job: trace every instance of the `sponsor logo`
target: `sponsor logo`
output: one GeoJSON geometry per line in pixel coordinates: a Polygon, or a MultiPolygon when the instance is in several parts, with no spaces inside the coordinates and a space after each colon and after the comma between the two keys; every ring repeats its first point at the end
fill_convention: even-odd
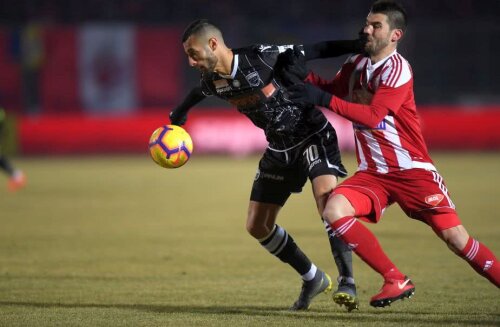
{"type": "Polygon", "coordinates": [[[323,161],[320,159],[318,159],[314,161],[310,164],[309,169],[310,170],[314,169],[312,168],[323,161]]]}
{"type": "Polygon", "coordinates": [[[220,79],[218,80],[214,80],[213,82],[215,86],[217,89],[225,87],[229,86],[228,85],[228,81],[224,79],[220,79]]]}
{"type": "Polygon", "coordinates": [[[264,51],[272,48],[272,46],[268,45],[260,45],[259,47],[259,51],[262,52],[264,51]]]}
{"type": "Polygon", "coordinates": [[[284,176],[280,175],[273,174],[269,173],[262,173],[261,172],[260,177],[264,179],[268,179],[278,181],[284,181],[284,176]]]}
{"type": "Polygon", "coordinates": [[[227,80],[225,79],[222,79],[218,80],[214,80],[213,83],[216,89],[216,91],[218,94],[229,91],[232,89],[227,80]]]}
{"type": "Polygon", "coordinates": [[[385,120],[382,120],[376,127],[372,128],[359,124],[353,124],[353,126],[355,129],[362,130],[385,130],[386,128],[386,124],[385,120]]]}
{"type": "Polygon", "coordinates": [[[398,287],[401,291],[410,281],[410,279],[409,279],[405,280],[405,281],[401,283],[402,282],[398,282],[398,287]]]}
{"type": "MultiPolygon", "coordinates": [[[[282,45],[278,46],[278,52],[280,53],[284,52],[288,49],[293,49],[293,45],[282,45]]],[[[302,51],[301,51],[302,53],[304,52],[302,51]]]]}
{"type": "Polygon", "coordinates": [[[444,198],[444,195],[442,194],[436,194],[428,196],[425,198],[425,202],[430,205],[435,206],[439,204],[444,198]]]}
{"type": "Polygon", "coordinates": [[[260,178],[263,179],[268,179],[278,181],[284,181],[285,177],[284,176],[268,173],[264,173],[259,170],[258,168],[254,179],[257,180],[260,178]]]}

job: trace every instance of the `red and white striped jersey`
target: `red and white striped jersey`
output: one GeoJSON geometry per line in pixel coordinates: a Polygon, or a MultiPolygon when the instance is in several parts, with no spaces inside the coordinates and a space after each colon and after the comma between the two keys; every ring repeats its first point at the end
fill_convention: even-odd
{"type": "Polygon", "coordinates": [[[375,171],[379,173],[385,173],[414,168],[422,168],[430,170],[435,170],[423,138],[414,100],[412,71],[408,62],[395,50],[391,55],[373,65],[370,59],[362,55],[354,55],[347,59],[333,81],[329,82],[325,81],[313,74],[308,77],[309,81],[336,96],[350,102],[345,102],[346,109],[351,111],[364,109],[376,116],[376,110],[387,112],[383,119],[374,122],[375,127],[370,127],[354,120],[353,125],[355,135],[358,170],[375,171]]]}

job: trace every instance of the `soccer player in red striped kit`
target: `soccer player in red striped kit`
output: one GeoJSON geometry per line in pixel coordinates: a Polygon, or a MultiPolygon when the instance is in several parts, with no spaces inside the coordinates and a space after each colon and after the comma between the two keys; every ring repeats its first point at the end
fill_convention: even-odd
{"type": "MultiPolygon", "coordinates": [[[[500,264],[494,254],[483,244],[471,237],[461,223],[444,182],[428,153],[417,116],[413,88],[413,75],[410,65],[397,51],[397,46],[406,30],[407,12],[398,4],[391,1],[376,1],[368,14],[363,32],[366,38],[365,54],[350,56],[332,81],[326,81],[311,73],[306,78],[307,83],[299,83],[289,88],[291,100],[298,102],[311,103],[328,108],[353,122],[359,171],[333,189],[322,216],[330,225],[333,231],[345,241],[357,255],[384,278],[384,283],[379,293],[371,298],[370,304],[375,307],[384,307],[396,300],[409,297],[416,291],[413,282],[399,270],[384,252],[374,234],[355,218],[375,223],[380,219],[385,208],[396,202],[410,218],[416,219],[428,224],[450,249],[465,260],[477,272],[500,288],[500,264]]],[[[288,61],[293,63],[283,69],[282,75],[304,77],[305,68],[296,67],[304,64],[299,58],[300,54],[296,50],[285,53],[288,61]]]]}

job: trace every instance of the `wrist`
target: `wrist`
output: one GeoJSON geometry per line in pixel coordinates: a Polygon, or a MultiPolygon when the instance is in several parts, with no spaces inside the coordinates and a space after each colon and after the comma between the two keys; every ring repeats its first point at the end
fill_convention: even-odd
{"type": "Polygon", "coordinates": [[[330,103],[332,99],[333,95],[327,92],[323,91],[322,91],[319,105],[323,107],[328,108],[330,107],[330,103]]]}

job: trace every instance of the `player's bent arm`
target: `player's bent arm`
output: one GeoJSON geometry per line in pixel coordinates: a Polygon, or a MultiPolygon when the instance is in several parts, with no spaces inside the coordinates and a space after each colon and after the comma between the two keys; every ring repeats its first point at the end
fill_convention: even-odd
{"type": "Polygon", "coordinates": [[[300,103],[307,103],[321,106],[329,109],[355,123],[363,125],[372,128],[376,127],[384,118],[390,112],[396,114],[408,96],[411,87],[411,83],[407,83],[396,88],[381,85],[377,90],[371,100],[370,104],[362,104],[350,102],[343,100],[338,97],[326,92],[311,84],[306,83],[294,85],[288,88],[291,100],[300,103]]]}
{"type": "Polygon", "coordinates": [[[207,97],[202,91],[201,87],[194,87],[188,94],[182,102],[178,106],[174,108],[170,114],[170,119],[172,124],[177,125],[181,125],[185,124],[189,110],[204,99],[207,97]]]}
{"type": "Polygon", "coordinates": [[[380,103],[373,102],[369,105],[354,103],[343,100],[335,96],[332,96],[328,109],[353,122],[371,128],[375,128],[384,118],[389,112],[389,108],[380,103]]]}
{"type": "Polygon", "coordinates": [[[322,58],[336,57],[347,54],[361,51],[360,40],[342,40],[338,41],[326,41],[313,44],[308,44],[301,46],[294,46],[279,54],[274,65],[275,74],[282,82],[286,87],[304,81],[308,75],[309,71],[306,65],[306,60],[322,58]]]}
{"type": "Polygon", "coordinates": [[[383,85],[378,88],[373,97],[370,104],[362,104],[349,102],[341,99],[332,95],[327,107],[333,111],[355,123],[374,128],[391,112],[395,114],[402,105],[406,98],[410,87],[410,82],[396,88],[387,87],[383,85]]]}
{"type": "MultiPolygon", "coordinates": [[[[348,83],[344,83],[346,79],[344,77],[345,73],[345,69],[342,69],[335,77],[335,78],[331,80],[327,80],[316,74],[311,70],[304,81],[312,84],[318,87],[324,91],[334,95],[340,98],[343,98],[347,96],[349,92],[348,87],[349,87],[348,83]]],[[[346,69],[350,72],[352,70],[346,69]]]]}

